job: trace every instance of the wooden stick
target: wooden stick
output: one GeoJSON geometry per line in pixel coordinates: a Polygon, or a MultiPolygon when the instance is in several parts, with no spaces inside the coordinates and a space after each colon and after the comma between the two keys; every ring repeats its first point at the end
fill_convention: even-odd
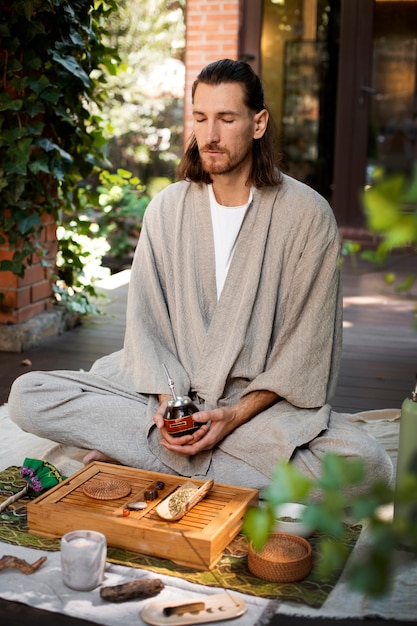
{"type": "Polygon", "coordinates": [[[117,603],[133,599],[146,599],[154,596],[164,589],[164,583],[159,579],[145,579],[141,580],[137,580],[114,586],[100,588],[100,594],[101,598],[108,601],[117,603]]]}
{"type": "Polygon", "coordinates": [[[11,504],[27,493],[29,485],[27,483],[26,485],[22,490],[15,494],[11,496],[0,505],[0,513],[4,510],[11,504]]]}
{"type": "Polygon", "coordinates": [[[47,559],[47,557],[42,557],[32,564],[30,564],[26,561],[17,557],[12,556],[8,555],[4,555],[4,556],[0,558],[0,570],[8,568],[13,568],[18,570],[27,575],[34,573],[47,559]]]}
{"type": "Polygon", "coordinates": [[[163,608],[163,615],[166,616],[177,615],[181,616],[186,613],[197,614],[205,609],[205,602],[191,602],[189,603],[185,603],[180,605],[172,606],[167,607],[163,608]]]}

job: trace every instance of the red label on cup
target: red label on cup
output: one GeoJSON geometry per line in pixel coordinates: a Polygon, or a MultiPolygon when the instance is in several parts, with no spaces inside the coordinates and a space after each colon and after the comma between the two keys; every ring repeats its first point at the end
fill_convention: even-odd
{"type": "Polygon", "coordinates": [[[176,419],[164,419],[164,423],[167,430],[169,434],[177,434],[195,428],[195,426],[192,415],[188,416],[184,416],[180,418],[176,419]]]}

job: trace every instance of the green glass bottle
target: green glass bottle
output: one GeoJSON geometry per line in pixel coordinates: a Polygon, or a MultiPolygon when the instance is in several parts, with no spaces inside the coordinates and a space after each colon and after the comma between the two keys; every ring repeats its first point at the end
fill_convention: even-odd
{"type": "Polygon", "coordinates": [[[417,476],[417,382],[414,391],[403,401],[401,409],[400,428],[398,454],[396,482],[396,495],[394,505],[394,518],[400,519],[401,515],[413,523],[417,522],[417,489],[415,494],[410,492],[411,488],[414,492],[414,486],[406,479],[412,475],[417,476]],[[407,502],[401,501],[401,491],[407,492],[407,502]]]}

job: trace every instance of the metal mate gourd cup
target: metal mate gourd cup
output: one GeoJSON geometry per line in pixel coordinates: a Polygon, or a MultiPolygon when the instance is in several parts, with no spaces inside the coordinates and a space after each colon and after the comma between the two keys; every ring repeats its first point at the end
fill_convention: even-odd
{"type": "Polygon", "coordinates": [[[168,401],[164,416],[164,424],[169,434],[174,437],[178,437],[194,433],[202,424],[194,421],[192,415],[200,410],[197,407],[188,396],[176,396],[174,389],[174,384],[165,365],[163,365],[173,397],[172,399],[168,401]]]}

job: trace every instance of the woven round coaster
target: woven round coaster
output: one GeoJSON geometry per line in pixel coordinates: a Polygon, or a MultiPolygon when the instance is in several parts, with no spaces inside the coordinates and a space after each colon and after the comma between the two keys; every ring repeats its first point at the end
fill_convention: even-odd
{"type": "Polygon", "coordinates": [[[126,481],[110,477],[94,477],[84,484],[83,489],[84,494],[92,498],[100,500],[107,500],[118,499],[127,496],[131,491],[131,485],[126,481]]]}
{"type": "Polygon", "coordinates": [[[263,548],[258,553],[253,549],[252,545],[249,545],[248,552],[248,568],[254,575],[264,580],[272,582],[293,582],[304,579],[310,572],[312,565],[312,548],[308,541],[301,537],[287,534],[277,533],[271,536],[263,548]]]}

